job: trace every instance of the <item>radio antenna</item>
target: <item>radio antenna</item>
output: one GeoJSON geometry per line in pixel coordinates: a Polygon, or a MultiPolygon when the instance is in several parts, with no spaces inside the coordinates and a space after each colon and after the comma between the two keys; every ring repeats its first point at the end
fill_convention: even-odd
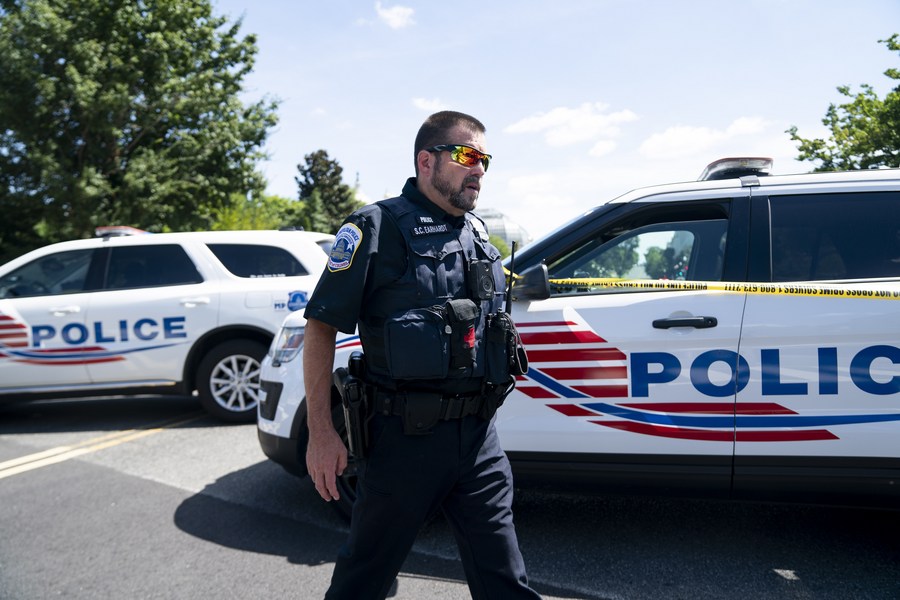
{"type": "Polygon", "coordinates": [[[506,304],[505,311],[507,314],[511,314],[513,281],[515,274],[514,267],[515,269],[515,254],[517,245],[517,241],[512,241],[509,266],[509,280],[506,293],[506,304]]]}

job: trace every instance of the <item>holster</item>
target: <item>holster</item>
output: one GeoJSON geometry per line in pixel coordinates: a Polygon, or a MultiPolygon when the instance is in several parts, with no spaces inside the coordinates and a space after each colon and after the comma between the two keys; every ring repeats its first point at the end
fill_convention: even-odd
{"type": "Polygon", "coordinates": [[[362,378],[362,353],[354,352],[351,356],[348,368],[340,367],[333,373],[333,379],[341,397],[349,451],[356,459],[363,459],[367,456],[368,440],[368,420],[369,414],[365,383],[362,378]]]}

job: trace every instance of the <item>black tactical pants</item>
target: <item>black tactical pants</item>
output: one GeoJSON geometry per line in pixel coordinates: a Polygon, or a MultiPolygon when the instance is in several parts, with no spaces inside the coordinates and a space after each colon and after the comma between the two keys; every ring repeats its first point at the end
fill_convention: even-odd
{"type": "Polygon", "coordinates": [[[442,508],[454,533],[473,599],[532,599],[540,597],[527,586],[525,570],[515,532],[511,507],[513,492],[509,463],[500,446],[493,424],[474,416],[439,422],[430,435],[403,435],[400,417],[378,415],[372,420],[372,448],[370,456],[361,467],[349,536],[337,559],[327,599],[385,599],[427,516],[442,508]]]}

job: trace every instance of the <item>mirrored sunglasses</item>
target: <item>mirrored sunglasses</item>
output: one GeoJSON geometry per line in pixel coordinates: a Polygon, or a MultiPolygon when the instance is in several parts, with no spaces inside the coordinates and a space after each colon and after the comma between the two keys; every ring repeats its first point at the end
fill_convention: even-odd
{"type": "Polygon", "coordinates": [[[450,153],[451,159],[458,163],[467,167],[472,167],[481,162],[485,171],[487,171],[492,157],[488,154],[481,152],[474,148],[464,145],[444,144],[427,148],[426,151],[433,152],[446,151],[450,153]]]}

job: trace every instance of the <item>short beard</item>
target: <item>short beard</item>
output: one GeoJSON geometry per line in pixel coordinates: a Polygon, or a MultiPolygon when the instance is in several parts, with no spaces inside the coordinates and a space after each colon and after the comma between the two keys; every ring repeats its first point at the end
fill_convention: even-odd
{"type": "Polygon", "coordinates": [[[469,177],[465,178],[460,188],[456,191],[449,182],[441,177],[441,167],[439,166],[432,172],[431,182],[432,186],[440,193],[448,198],[449,203],[454,207],[467,212],[473,210],[477,204],[478,194],[478,190],[470,190],[465,186],[472,181],[477,181],[476,177],[469,177]],[[464,195],[467,191],[473,193],[469,199],[464,195]]]}

